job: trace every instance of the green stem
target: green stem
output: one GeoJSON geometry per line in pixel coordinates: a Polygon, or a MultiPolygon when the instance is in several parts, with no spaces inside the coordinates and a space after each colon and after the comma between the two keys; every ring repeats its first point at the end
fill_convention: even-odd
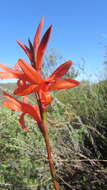
{"type": "Polygon", "coordinates": [[[53,159],[52,156],[52,150],[49,138],[47,125],[46,112],[43,112],[42,114],[43,118],[43,122],[44,134],[44,138],[46,146],[46,147],[48,158],[50,169],[50,171],[52,178],[54,184],[55,190],[61,190],[60,187],[60,186],[56,178],[56,172],[53,159]]]}

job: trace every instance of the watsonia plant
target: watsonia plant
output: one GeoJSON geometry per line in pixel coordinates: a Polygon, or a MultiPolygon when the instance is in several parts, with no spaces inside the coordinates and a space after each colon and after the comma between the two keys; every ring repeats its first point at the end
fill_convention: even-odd
{"type": "Polygon", "coordinates": [[[29,48],[21,42],[17,41],[28,57],[30,61],[31,65],[27,64],[23,59],[19,59],[17,63],[14,67],[13,69],[7,67],[2,64],[0,64],[0,68],[6,71],[4,72],[0,72],[0,79],[18,79],[17,84],[17,90],[16,88],[13,94],[17,96],[24,96],[24,101],[22,102],[14,97],[11,96],[5,92],[3,92],[3,96],[8,99],[4,101],[4,106],[12,110],[22,112],[19,119],[19,122],[23,130],[28,130],[28,128],[25,124],[24,117],[27,113],[28,114],[36,121],[45,141],[47,152],[50,169],[50,171],[55,189],[60,190],[60,186],[57,180],[56,172],[53,159],[52,156],[52,151],[49,138],[47,124],[47,115],[48,105],[52,103],[52,98],[50,92],[53,90],[67,89],[75,87],[80,84],[78,81],[69,78],[67,79],[62,78],[67,72],[72,64],[72,61],[68,61],[63,64],[56,69],[49,77],[45,78],[43,78],[42,71],[43,59],[50,36],[52,30],[52,26],[49,27],[49,28],[44,35],[41,41],[40,40],[40,36],[41,34],[44,21],[43,16],[42,18],[36,32],[33,43],[32,44],[30,40],[28,40],[29,44],[29,48]],[[32,94],[33,92],[37,101],[38,105],[32,105],[28,103],[28,95],[32,94]]]}

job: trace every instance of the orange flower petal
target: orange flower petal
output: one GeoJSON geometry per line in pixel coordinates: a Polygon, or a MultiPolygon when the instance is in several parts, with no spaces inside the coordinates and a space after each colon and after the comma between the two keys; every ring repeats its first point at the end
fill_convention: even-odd
{"type": "Polygon", "coordinates": [[[48,43],[52,29],[52,25],[51,25],[44,35],[42,39],[38,48],[37,55],[37,59],[36,60],[37,62],[36,69],[41,71],[42,64],[43,62],[43,57],[48,43]]]}
{"type": "Polygon", "coordinates": [[[16,40],[19,45],[24,51],[29,58],[32,63],[33,60],[33,54],[32,50],[28,48],[28,47],[18,40],[16,40]]]}
{"type": "Polygon", "coordinates": [[[22,72],[18,70],[14,70],[9,68],[2,64],[0,64],[0,68],[6,71],[7,72],[0,72],[0,79],[4,79],[13,78],[23,78],[22,72]]]}
{"type": "Polygon", "coordinates": [[[44,22],[44,17],[42,17],[39,25],[38,26],[35,37],[34,38],[34,43],[33,44],[35,53],[37,50],[39,45],[40,37],[42,30],[44,22]]]}
{"type": "Polygon", "coordinates": [[[27,64],[24,60],[20,59],[18,60],[18,64],[21,68],[28,79],[29,81],[29,79],[32,80],[33,83],[40,84],[43,80],[40,75],[31,65],[27,64]]]}
{"type": "Polygon", "coordinates": [[[23,113],[20,115],[20,117],[19,122],[21,126],[22,129],[24,130],[28,130],[29,128],[25,125],[24,116],[27,114],[23,113]]]}
{"type": "Polygon", "coordinates": [[[4,94],[4,98],[5,96],[8,100],[9,98],[9,101],[4,101],[4,106],[12,110],[16,111],[20,111],[26,114],[28,114],[34,118],[34,120],[36,120],[38,124],[41,123],[41,118],[38,106],[34,105],[26,104],[28,103],[23,103],[13,97],[8,94],[4,92],[3,96],[4,94]]]}
{"type": "Polygon", "coordinates": [[[47,92],[40,90],[39,93],[41,103],[44,108],[46,107],[44,106],[46,106],[52,102],[52,98],[48,90],[47,92]]]}
{"type": "Polygon", "coordinates": [[[16,103],[17,102],[5,101],[3,103],[4,106],[11,110],[17,111],[21,111],[21,105],[16,103]]]}
{"type": "Polygon", "coordinates": [[[49,89],[51,90],[55,90],[66,89],[73,88],[79,85],[80,83],[80,82],[75,80],[69,79],[61,79],[63,80],[59,80],[52,84],[51,84],[49,89]]]}
{"type": "Polygon", "coordinates": [[[12,73],[4,72],[0,72],[0,79],[10,79],[17,78],[16,75],[10,74],[12,73]]]}
{"type": "Polygon", "coordinates": [[[4,106],[9,107],[7,108],[12,109],[16,111],[21,111],[22,108],[20,107],[22,107],[20,101],[16,100],[16,99],[5,92],[3,92],[3,96],[7,98],[9,101],[4,101],[4,106]]]}
{"type": "Polygon", "coordinates": [[[38,87],[38,85],[33,84],[35,85],[30,85],[29,83],[29,85],[18,87],[14,92],[15,95],[18,96],[23,96],[28,95],[36,91],[37,91],[38,87]]]}
{"type": "Polygon", "coordinates": [[[23,102],[26,103],[28,103],[28,96],[24,96],[23,102]]]}
{"type": "Polygon", "coordinates": [[[72,61],[68,61],[58,67],[49,77],[47,80],[49,79],[50,80],[57,80],[64,76],[66,74],[70,67],[72,63],[72,61]]]}

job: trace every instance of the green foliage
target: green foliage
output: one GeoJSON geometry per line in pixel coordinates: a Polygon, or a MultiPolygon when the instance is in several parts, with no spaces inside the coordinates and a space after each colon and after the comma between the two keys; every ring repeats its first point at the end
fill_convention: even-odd
{"type": "MultiPolygon", "coordinates": [[[[53,104],[49,106],[48,119],[49,133],[54,152],[54,158],[57,170],[58,178],[65,190],[73,189],[77,189],[81,190],[85,189],[92,190],[98,189],[99,190],[106,190],[107,168],[107,163],[105,160],[107,160],[106,146],[107,142],[107,81],[103,81],[96,84],[91,84],[87,81],[83,81],[79,87],[66,91],[62,91],[53,94],[54,98],[53,104]],[[103,160],[102,163],[98,160],[103,160]]],[[[18,121],[19,113],[13,112],[1,107],[0,110],[0,176],[0,189],[19,190],[19,189],[30,190],[46,190],[53,189],[52,185],[44,142],[40,132],[35,122],[30,117],[26,117],[26,121],[30,131],[22,131],[19,126],[18,121]]],[[[30,97],[30,102],[34,103],[34,98],[30,97]]]]}
{"type": "MultiPolygon", "coordinates": [[[[47,164],[46,154],[44,150],[44,146],[43,139],[36,124],[29,118],[26,117],[27,123],[28,124],[30,129],[29,132],[23,131],[19,128],[18,119],[18,114],[17,114],[6,109],[1,108],[0,115],[1,120],[0,125],[0,151],[1,149],[0,156],[0,183],[1,187],[5,186],[6,183],[9,188],[10,185],[10,189],[34,189],[34,187],[38,188],[38,184],[44,184],[44,181],[40,179],[43,171],[44,174],[47,169],[48,162],[47,164]],[[44,167],[45,162],[46,163],[46,167],[44,167]]],[[[46,182],[50,181],[50,177],[48,173],[48,171],[44,178],[46,182]]]]}
{"type": "MultiPolygon", "coordinates": [[[[72,112],[74,111],[75,117],[73,122],[70,123],[74,123],[74,129],[77,122],[79,129],[76,131],[83,129],[85,129],[86,138],[85,143],[88,142],[89,146],[91,146],[93,147],[96,155],[99,152],[102,154],[98,155],[102,158],[106,156],[106,155],[104,155],[105,148],[105,144],[107,143],[106,137],[107,133],[107,127],[106,129],[107,123],[107,81],[102,81],[104,82],[100,82],[97,84],[91,84],[88,82],[82,82],[80,86],[78,88],[67,91],[66,91],[62,93],[58,92],[57,97],[62,103],[67,105],[67,101],[69,105],[70,103],[72,112]],[[104,151],[103,149],[104,146],[104,151]],[[66,99],[67,96],[67,100],[66,99]],[[97,147],[96,145],[97,143],[97,147]]],[[[68,112],[70,115],[69,111],[68,112]]]]}

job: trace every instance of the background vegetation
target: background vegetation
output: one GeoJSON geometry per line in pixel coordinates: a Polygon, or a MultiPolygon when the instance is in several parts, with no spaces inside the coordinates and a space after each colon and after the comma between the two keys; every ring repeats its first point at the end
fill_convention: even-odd
{"type": "MultiPolygon", "coordinates": [[[[55,163],[57,171],[58,179],[65,190],[107,190],[107,79],[92,84],[88,81],[82,81],[79,87],[65,91],[53,92],[54,102],[49,106],[48,118],[49,132],[53,150],[55,163]]],[[[0,176],[0,190],[49,190],[53,188],[52,185],[49,171],[47,157],[43,140],[38,128],[34,121],[30,117],[26,117],[26,121],[29,127],[29,131],[22,131],[19,126],[18,121],[18,117],[19,113],[10,111],[1,106],[0,109],[0,176]]],[[[15,88],[15,84],[9,83],[7,84],[0,84],[0,89],[5,90],[10,93],[15,88]]],[[[67,74],[74,77],[78,75],[78,71],[72,70],[67,74]]],[[[51,62],[53,61],[54,57],[52,55],[46,58],[51,62]]],[[[35,101],[33,96],[30,96],[30,102],[32,103],[35,101]]],[[[1,97],[1,103],[3,100],[1,97]]]]}

